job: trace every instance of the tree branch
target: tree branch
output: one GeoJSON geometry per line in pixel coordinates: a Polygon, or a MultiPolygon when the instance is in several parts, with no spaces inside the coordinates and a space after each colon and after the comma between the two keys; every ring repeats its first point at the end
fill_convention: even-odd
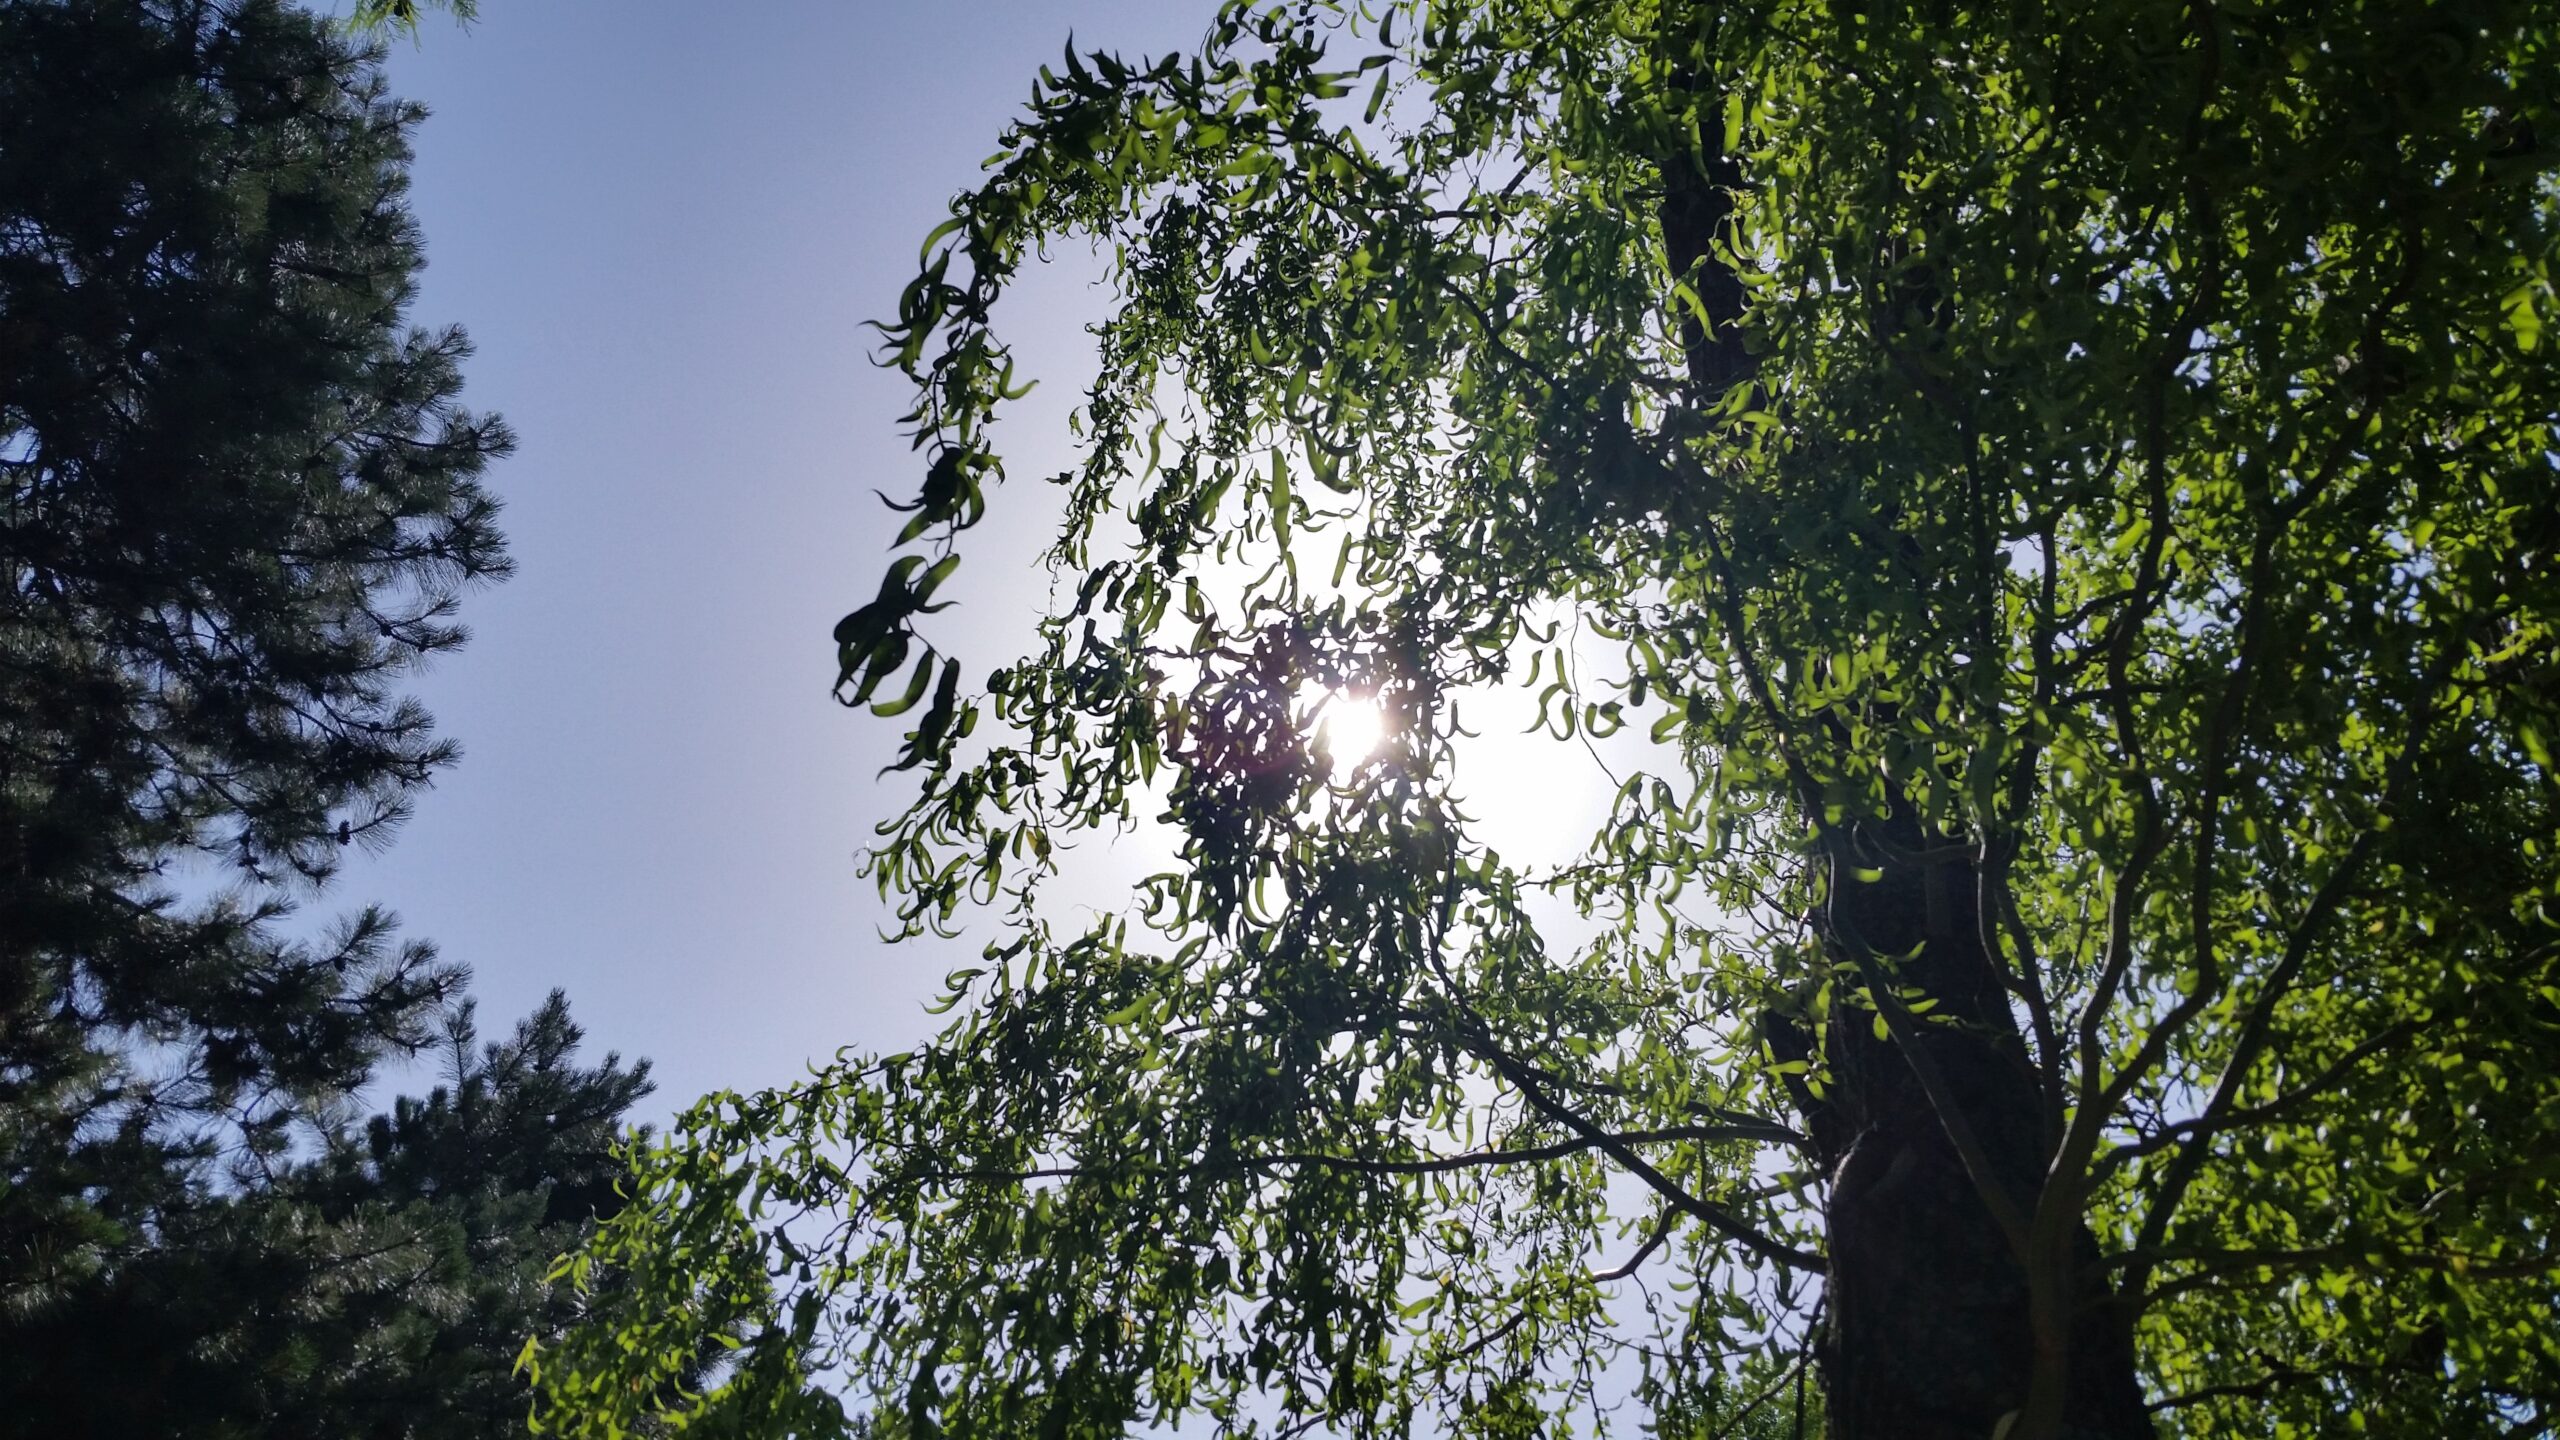
{"type": "Polygon", "coordinates": [[[2145,1408],[2154,1414],[2194,1405],[2215,1399],[2244,1397],[2262,1399],[2283,1386],[2328,1378],[2324,1372],[2277,1366],[2256,1381],[2212,1385],[2151,1402],[2145,1408]]]}
{"type": "MultiPolygon", "coordinates": [[[[1185,1173],[1254,1173],[1286,1169],[1307,1168],[1373,1175],[1427,1175],[1520,1164],[1545,1163],[1594,1150],[1668,1143],[1755,1140],[1766,1138],[1753,1126],[1677,1126],[1657,1129],[1609,1132],[1594,1128],[1570,1140],[1517,1148],[1392,1159],[1297,1151],[1245,1157],[1184,1167],[1185,1173]]],[[[997,1169],[921,1171],[910,1178],[924,1182],[1016,1183],[1044,1179],[1075,1179],[1094,1172],[1095,1166],[1060,1165],[997,1169]]]]}
{"type": "Polygon", "coordinates": [[[1545,1093],[1533,1072],[1497,1048],[1486,1045],[1477,1052],[1518,1089],[1533,1108],[1582,1137],[1679,1209],[1764,1259],[1817,1274],[1827,1272],[1827,1264],[1821,1256],[1787,1246],[1676,1183],[1631,1148],[1545,1093]]]}
{"type": "Polygon", "coordinates": [[[2239,1108],[2217,1117],[2209,1112],[2170,1124],[2138,1140],[2113,1148],[2098,1161],[2092,1176],[2101,1180],[2126,1164],[2187,1140],[2198,1140],[2235,1128],[2277,1119],[2323,1092],[2369,1058],[2417,1032],[2417,1023],[2403,1020],[2385,1028],[2353,1048],[2295,1088],[2259,1105],[2239,1108]]]}
{"type": "MultiPolygon", "coordinates": [[[[2239,1272],[2261,1270],[2285,1272],[2332,1268],[2377,1273],[2404,1270],[2451,1272],[2473,1280],[2560,1276],[2560,1253],[2508,1261],[2453,1251],[2422,1251],[2385,1248],[2365,1243],[2263,1250],[2164,1249],[2130,1251],[2103,1262],[2110,1267],[2152,1269],[2163,1263],[2193,1263],[2197,1268],[2136,1295],[2142,1304],[2233,1280],[2239,1272]]],[[[2273,1277],[2257,1283],[2280,1283],[2273,1277]]]]}

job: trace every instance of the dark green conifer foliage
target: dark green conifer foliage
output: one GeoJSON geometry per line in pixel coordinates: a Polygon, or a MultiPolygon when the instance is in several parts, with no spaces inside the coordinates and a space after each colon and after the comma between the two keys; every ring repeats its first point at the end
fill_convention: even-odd
{"type": "Polygon", "coordinates": [[[422,112],[388,97],[372,59],[317,16],[265,1],[0,0],[0,850],[0,1417],[46,1436],[472,1437],[523,1433],[525,1395],[512,1367],[525,1337],[560,1327],[569,1303],[546,1272],[614,1200],[612,1142],[648,1085],[643,1067],[575,1065],[579,1034],[557,994],[508,1041],[480,1048],[456,999],[464,974],[366,908],[315,938],[288,919],[329,880],[346,846],[387,841],[416,791],[455,756],[402,685],[420,660],[458,645],[457,596],[508,569],[481,472],[510,445],[503,425],[459,407],[462,335],[407,325],[421,248],[404,200],[407,136],[422,112]],[[354,1129],[334,1120],[387,1054],[447,1048],[451,1083],[354,1129]]]}
{"type": "Polygon", "coordinates": [[[513,1368],[526,1338],[556,1332],[575,1316],[570,1290],[547,1279],[554,1260],[618,1205],[616,1145],[649,1085],[646,1065],[574,1064],[581,1034],[557,992],[505,1042],[478,1044],[468,1005],[449,1018],[443,1037],[449,1082],[356,1126],[330,1129],[315,1157],[279,1165],[252,1183],[188,1197],[151,1217],[155,1239],[50,1303],[0,1324],[0,1407],[15,1416],[42,1416],[51,1437],[250,1436],[287,1440],[398,1436],[406,1440],[474,1440],[525,1433],[528,1393],[513,1368]]]}
{"type": "Polygon", "coordinates": [[[301,1114],[363,1081],[384,1049],[417,1047],[462,977],[372,909],[347,917],[317,943],[280,922],[333,871],[344,846],[386,840],[419,788],[455,754],[401,683],[418,660],[461,643],[453,611],[461,588],[507,569],[482,469],[510,445],[503,426],[458,407],[463,336],[407,327],[420,241],[403,203],[408,132],[421,113],[386,96],[374,67],[315,17],[273,3],[0,3],[0,790],[0,1303],[23,1316],[151,1235],[157,1210],[200,1184],[219,1155],[271,1161],[301,1114]]]}

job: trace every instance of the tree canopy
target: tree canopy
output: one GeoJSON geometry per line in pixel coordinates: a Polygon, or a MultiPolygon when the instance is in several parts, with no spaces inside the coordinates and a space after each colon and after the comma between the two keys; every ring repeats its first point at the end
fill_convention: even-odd
{"type": "Polygon", "coordinates": [[[1191,55],[1067,54],[939,232],[885,332],[925,472],[878,594],[838,626],[842,699],[904,718],[912,794],[866,862],[912,941],[983,926],[984,958],[952,972],[937,1040],[758,1095],[713,1097],[638,1161],[640,1189],[589,1252],[631,1286],[541,1363],[551,1419],[574,1433],[634,1434],[706,1328],[753,1329],[725,1383],[676,1406],[687,1421],[760,1433],[1112,1435],[1177,1422],[1233,1433],[1524,1435],[1637,1424],[1702,1437],[1779,1419],[1853,1437],[2549,1433],[2560,1413],[2560,1259],[2551,1241],[2560,1041],[2560,669],[2552,311],[2560,29],[2545,5],[2115,1],[2058,9],[1796,0],[1369,4],[1236,0],[1191,55]],[[992,424],[1021,387],[999,329],[1010,288],[1053,245],[1091,241],[1111,278],[1036,650],[993,670],[945,652],[933,622],[1004,474],[992,424]],[[1473,836],[1458,784],[1468,708],[1524,684],[1560,746],[1619,732],[1610,817],[1570,863],[1514,864],[1473,836]],[[1178,858],[1123,903],[1074,889],[1076,844],[1162,824],[1178,858]],[[1387,744],[1336,767],[1314,718],[1349,695],[1384,707],[1387,744]]]}
{"type": "Polygon", "coordinates": [[[454,751],[407,688],[418,664],[460,644],[459,597],[509,568],[482,474],[512,443],[503,424],[460,405],[462,333],[410,326],[422,243],[405,202],[410,135],[424,112],[387,95],[376,60],[321,17],[267,0],[0,0],[0,719],[0,1411],[14,1430],[62,1436],[488,1436],[524,1433],[527,1389],[511,1368],[526,1335],[558,1329],[574,1310],[549,1263],[615,1203],[613,1141],[648,1088],[644,1067],[575,1065],[579,1035],[558,995],[504,1043],[475,1050],[459,968],[366,907],[325,928],[300,919],[353,845],[381,845],[454,751]],[[355,1128],[356,1096],[384,1059],[447,1049],[453,1083],[355,1128]]]}
{"type": "MultiPolygon", "coordinates": [[[[317,944],[283,919],[334,872],[344,846],[382,842],[454,750],[402,685],[420,659],[461,643],[452,616],[462,588],[508,568],[481,471],[511,443],[502,424],[459,407],[461,333],[407,327],[420,242],[402,201],[414,107],[387,98],[377,73],[313,17],[278,6],[7,3],[0,10],[0,539],[11,582],[0,605],[0,1059],[12,1144],[199,1143],[206,1127],[278,1142],[306,1100],[360,1083],[386,1045],[422,1045],[461,974],[366,910],[317,944]]],[[[0,1204],[11,1232],[53,1202],[95,1209],[101,1179],[87,1176],[53,1199],[22,1183],[0,1204]]],[[[26,1242],[9,1255],[77,1267],[80,1245],[26,1242]]]]}
{"type": "Polygon", "coordinates": [[[357,33],[395,31],[415,37],[420,29],[423,10],[447,10],[459,23],[466,24],[477,18],[477,0],[423,0],[378,0],[359,0],[347,19],[348,27],[357,33]]]}
{"type": "Polygon", "coordinates": [[[449,1013],[438,1036],[447,1082],[357,1124],[329,1124],[315,1147],[278,1161],[252,1183],[190,1191],[151,1213],[149,1243],[129,1245],[86,1278],[0,1326],[0,1395],[14,1415],[57,1437],[399,1437],[403,1440],[480,1440],[525,1434],[529,1392],[513,1366],[527,1336],[556,1333],[577,1314],[574,1295],[548,1278],[553,1262],[617,1205],[618,1142],[650,1087],[646,1064],[626,1068],[611,1054],[593,1068],[575,1063],[582,1036],[557,991],[505,1041],[480,1043],[468,1004],[449,1013]]]}

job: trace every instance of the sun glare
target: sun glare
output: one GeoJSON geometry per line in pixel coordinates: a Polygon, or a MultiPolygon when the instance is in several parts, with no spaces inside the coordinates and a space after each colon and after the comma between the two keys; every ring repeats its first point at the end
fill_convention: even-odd
{"type": "Polygon", "coordinates": [[[1386,721],[1381,707],[1374,698],[1337,693],[1328,698],[1323,707],[1320,735],[1337,777],[1343,776],[1378,750],[1386,734],[1386,721]]]}

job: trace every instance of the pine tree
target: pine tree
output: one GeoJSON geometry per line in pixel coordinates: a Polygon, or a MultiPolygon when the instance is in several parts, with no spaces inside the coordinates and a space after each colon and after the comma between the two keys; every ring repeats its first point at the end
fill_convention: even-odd
{"type": "Polygon", "coordinates": [[[463,336],[407,328],[420,242],[403,204],[408,135],[423,112],[386,97],[375,61],[318,18],[277,4],[0,0],[0,547],[8,578],[0,622],[0,1416],[49,1436],[476,1437],[524,1434],[527,1392],[514,1367],[527,1338],[558,1333],[576,1313],[551,1264],[618,1205],[616,1142],[649,1085],[646,1065],[574,1064],[581,1036],[557,992],[504,1043],[480,1045],[459,970],[364,908],[315,943],[290,918],[330,880],[344,846],[385,842],[416,791],[455,756],[400,684],[419,660],[459,645],[458,593],[508,568],[481,473],[510,443],[504,427],[458,406],[463,336]],[[442,1048],[449,1083],[354,1127],[337,1120],[386,1054],[442,1048]]]}
{"type": "Polygon", "coordinates": [[[271,3],[0,2],[0,780],[0,1309],[15,1325],[161,1235],[161,1211],[218,1178],[223,1158],[272,1166],[302,1118],[363,1082],[385,1050],[421,1046],[463,975],[368,908],[314,940],[287,919],[333,873],[343,846],[385,841],[416,790],[455,756],[401,682],[421,659],[460,644],[456,596],[508,568],[481,471],[511,443],[503,425],[458,406],[463,335],[405,324],[422,251],[403,199],[408,135],[422,111],[387,97],[375,65],[316,17],[271,3]]]}
{"type": "Polygon", "coordinates": [[[333,1127],[318,1154],[236,1187],[198,1193],[154,1215],[155,1243],[91,1277],[26,1321],[0,1327],[0,1411],[45,1420],[41,1433],[61,1437],[400,1437],[404,1440],[464,1440],[524,1433],[528,1394],[514,1367],[526,1338],[557,1333],[578,1313],[569,1289],[548,1279],[553,1261],[618,1206],[616,1144],[649,1085],[646,1062],[625,1068],[613,1054],[592,1068],[574,1064],[582,1036],[557,992],[505,1042],[479,1045],[468,1004],[450,1015],[444,1034],[448,1082],[355,1126],[333,1127]]]}

